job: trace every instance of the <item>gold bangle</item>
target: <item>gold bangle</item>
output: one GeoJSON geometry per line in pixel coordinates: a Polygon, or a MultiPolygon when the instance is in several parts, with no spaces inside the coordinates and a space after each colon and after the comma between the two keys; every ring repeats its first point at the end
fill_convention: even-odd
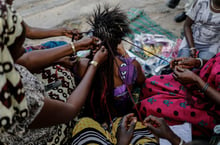
{"type": "Polygon", "coordinates": [[[71,47],[73,51],[74,56],[76,51],[75,48],[74,43],[72,42],[70,42],[71,47]]]}
{"type": "Polygon", "coordinates": [[[93,60],[93,62],[92,60],[89,64],[93,65],[93,66],[97,67],[98,63],[98,62],[93,60]]]}

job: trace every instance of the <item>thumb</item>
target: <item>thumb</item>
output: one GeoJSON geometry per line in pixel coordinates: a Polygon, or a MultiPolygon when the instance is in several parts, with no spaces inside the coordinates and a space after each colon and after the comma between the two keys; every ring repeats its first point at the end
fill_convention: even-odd
{"type": "Polygon", "coordinates": [[[156,129],[153,125],[149,124],[147,124],[147,129],[148,129],[154,134],[158,134],[158,129],[156,129]]]}
{"type": "Polygon", "coordinates": [[[136,125],[137,121],[135,118],[134,120],[132,120],[131,124],[128,130],[128,132],[133,132],[136,125]]]}

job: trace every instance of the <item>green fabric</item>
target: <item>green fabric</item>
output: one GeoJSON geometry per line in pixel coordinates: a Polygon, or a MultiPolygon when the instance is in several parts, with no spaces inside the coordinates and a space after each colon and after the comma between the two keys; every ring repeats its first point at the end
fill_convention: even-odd
{"type": "MultiPolygon", "coordinates": [[[[163,35],[167,37],[168,39],[173,40],[175,41],[178,37],[174,35],[174,34],[163,28],[155,22],[142,10],[137,9],[135,8],[131,8],[127,13],[128,17],[130,21],[130,29],[135,33],[140,34],[142,31],[142,33],[157,34],[163,35]]],[[[132,34],[127,37],[130,37],[132,39],[134,38],[134,34],[132,34]]]]}

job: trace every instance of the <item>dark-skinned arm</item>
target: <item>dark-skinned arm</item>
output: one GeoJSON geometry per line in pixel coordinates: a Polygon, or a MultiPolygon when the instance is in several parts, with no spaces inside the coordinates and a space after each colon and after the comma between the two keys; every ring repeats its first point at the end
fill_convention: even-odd
{"type": "MultiPolygon", "coordinates": [[[[205,82],[197,75],[193,72],[187,69],[183,69],[183,68],[176,67],[175,71],[174,69],[173,77],[177,80],[184,85],[191,84],[196,84],[198,87],[198,89],[202,90],[204,87],[206,83],[207,82],[205,82]]],[[[206,89],[204,93],[205,93],[206,97],[209,97],[215,104],[220,105],[220,93],[215,89],[210,86],[209,85],[207,89],[206,89]]]]}
{"type": "Polygon", "coordinates": [[[43,28],[32,27],[27,24],[24,21],[24,25],[26,30],[26,37],[30,39],[41,39],[50,37],[63,36],[72,37],[71,32],[71,30],[67,30],[66,28],[53,28],[49,29],[43,28]]]}
{"type": "MultiPolygon", "coordinates": [[[[158,118],[154,116],[150,115],[151,116],[146,117],[143,123],[147,128],[148,129],[155,135],[160,138],[162,138],[166,139],[173,145],[179,145],[181,141],[181,138],[179,137],[172,131],[163,118],[158,118]]],[[[183,143],[185,143],[184,140],[183,143]]]]}
{"type": "MultiPolygon", "coordinates": [[[[41,111],[35,119],[30,126],[30,128],[36,128],[47,127],[49,126],[67,122],[73,119],[77,116],[83,105],[87,97],[91,87],[92,81],[95,75],[98,66],[90,65],[85,75],[80,83],[77,87],[72,93],[69,97],[66,103],[60,101],[47,98],[45,98],[44,103],[44,105],[41,111]]],[[[101,64],[106,60],[107,56],[107,51],[104,47],[98,51],[93,60],[101,64]]]]}
{"type": "MultiPolygon", "coordinates": [[[[51,49],[42,50],[38,50],[27,53],[26,53],[17,60],[16,63],[17,63],[24,66],[30,71],[33,73],[38,71],[53,64],[59,60],[59,59],[64,57],[65,56],[73,54],[73,50],[70,44],[69,44],[62,46],[51,49]]],[[[92,38],[88,38],[74,42],[75,49],[76,51],[88,49],[98,44],[98,39],[94,37],[92,38]]]]}
{"type": "MultiPolygon", "coordinates": [[[[216,105],[220,105],[220,93],[215,89],[210,86],[208,86],[207,90],[203,93],[212,100],[216,105]]],[[[206,83],[207,82],[204,82],[201,78],[197,76],[195,79],[196,79],[197,86],[201,89],[199,90],[202,90],[206,83]]]]}
{"type": "Polygon", "coordinates": [[[195,47],[192,33],[192,28],[191,27],[194,22],[190,17],[187,17],[184,24],[184,31],[187,42],[189,46],[189,48],[195,47]]]}
{"type": "Polygon", "coordinates": [[[179,58],[174,58],[170,63],[170,67],[173,69],[175,69],[175,67],[179,67],[189,69],[196,68],[200,68],[201,64],[203,67],[204,65],[208,60],[201,59],[201,62],[199,59],[188,57],[189,58],[183,57],[177,57],[179,58]],[[201,63],[202,60],[202,65],[201,63]]]}

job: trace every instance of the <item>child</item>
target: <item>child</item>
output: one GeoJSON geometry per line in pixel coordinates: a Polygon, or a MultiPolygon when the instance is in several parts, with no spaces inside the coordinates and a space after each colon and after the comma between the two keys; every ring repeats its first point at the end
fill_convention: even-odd
{"type": "Polygon", "coordinates": [[[178,55],[180,57],[196,57],[198,51],[198,57],[204,59],[209,59],[211,58],[220,51],[220,19],[220,1],[218,0],[197,0],[191,8],[187,13],[187,18],[184,25],[185,37],[182,42],[178,55]]]}

